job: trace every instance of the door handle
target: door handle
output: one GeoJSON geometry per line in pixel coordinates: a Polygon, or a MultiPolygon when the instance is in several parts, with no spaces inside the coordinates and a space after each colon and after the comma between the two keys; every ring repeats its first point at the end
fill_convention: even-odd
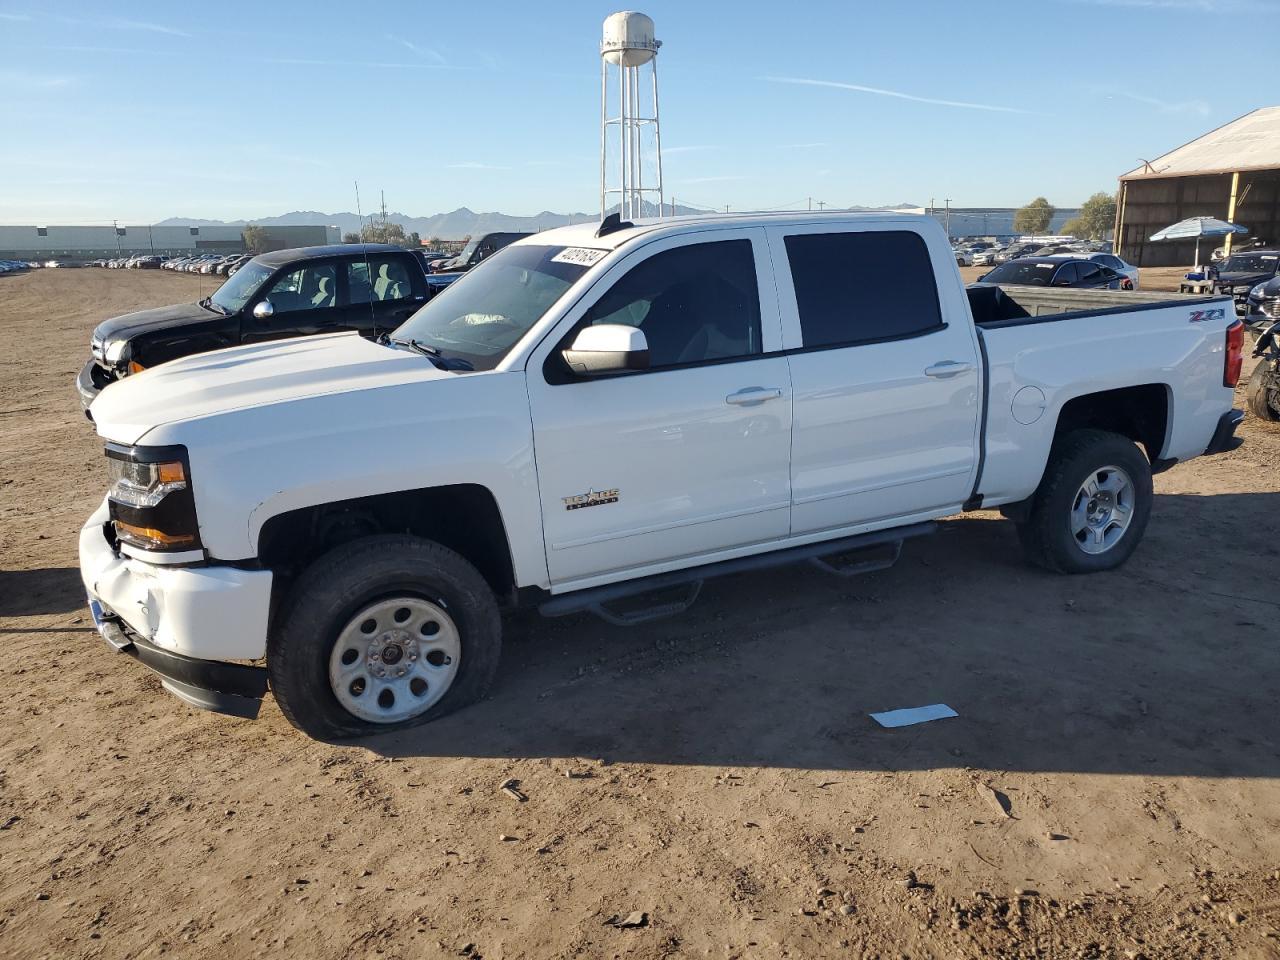
{"type": "Polygon", "coordinates": [[[727,396],[725,402],[732,405],[747,406],[756,405],[774,399],[782,398],[782,389],[775,388],[749,387],[738,391],[727,396]]]}
{"type": "Polygon", "coordinates": [[[956,376],[971,371],[974,367],[973,363],[947,360],[936,363],[925,369],[924,374],[930,378],[944,379],[956,376]]]}

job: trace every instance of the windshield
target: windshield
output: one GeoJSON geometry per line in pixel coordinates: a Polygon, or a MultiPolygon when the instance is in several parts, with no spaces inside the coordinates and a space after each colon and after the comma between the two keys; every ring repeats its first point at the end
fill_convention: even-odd
{"type": "Polygon", "coordinates": [[[477,370],[492,370],[521,338],[586,270],[588,264],[558,260],[567,249],[559,246],[513,245],[498,252],[439,293],[392,334],[394,340],[415,341],[440,351],[444,355],[464,358],[477,370]]]}
{"type": "Polygon", "coordinates": [[[259,263],[251,261],[245,264],[223,284],[219,288],[210,298],[213,303],[227,312],[233,312],[241,310],[258,289],[271,275],[273,270],[259,263]]]}
{"type": "Polygon", "coordinates": [[[1007,262],[985,275],[982,282],[1031,285],[1049,285],[1058,264],[1050,262],[1041,262],[1033,260],[1017,260],[1007,262]]]}
{"type": "Polygon", "coordinates": [[[1241,254],[1231,256],[1220,268],[1220,272],[1227,273],[1266,273],[1275,272],[1280,261],[1280,254],[1241,254]]]}

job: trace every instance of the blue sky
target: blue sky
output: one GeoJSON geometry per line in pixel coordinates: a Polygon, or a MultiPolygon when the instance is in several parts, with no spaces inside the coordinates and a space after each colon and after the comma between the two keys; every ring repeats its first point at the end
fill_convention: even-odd
{"type": "MultiPolygon", "coordinates": [[[[620,5],[592,2],[244,2],[127,4],[0,1],[0,223],[145,222],[171,216],[250,218],[298,209],[353,210],[353,180],[359,179],[366,214],[382,188],[392,209],[422,216],[462,206],[516,214],[597,209],[600,21],[620,5]]],[[[659,60],[667,194],[695,204],[739,209],[781,207],[813,197],[835,207],[950,199],[957,206],[1018,205],[1038,194],[1067,207],[1098,190],[1112,191],[1118,174],[1237,116],[1280,99],[1271,58],[1249,50],[1247,37],[1271,35],[1280,19],[1280,0],[894,0],[887,2],[644,0],[663,45],[659,60]]]]}

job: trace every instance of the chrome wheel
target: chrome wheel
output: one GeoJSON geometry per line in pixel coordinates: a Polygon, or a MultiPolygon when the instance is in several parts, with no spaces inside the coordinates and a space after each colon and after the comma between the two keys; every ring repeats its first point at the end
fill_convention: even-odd
{"type": "Polygon", "coordinates": [[[330,655],[329,676],[332,691],[343,708],[358,718],[374,723],[391,724],[409,720],[427,711],[444,696],[455,679],[460,665],[461,644],[456,624],[442,606],[422,598],[402,597],[375,602],[357,613],[340,632],[330,655]]]}
{"type": "Polygon", "coordinates": [[[1080,549],[1087,554],[1095,555],[1104,553],[1113,548],[1124,536],[1133,518],[1135,490],[1131,477],[1117,466],[1105,466],[1092,472],[1078,490],[1070,512],[1070,530],[1080,549]]]}

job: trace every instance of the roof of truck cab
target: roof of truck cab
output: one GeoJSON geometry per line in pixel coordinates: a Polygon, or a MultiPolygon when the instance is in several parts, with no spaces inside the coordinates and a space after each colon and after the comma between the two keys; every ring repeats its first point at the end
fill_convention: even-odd
{"type": "Polygon", "coordinates": [[[806,212],[791,212],[694,215],[658,218],[636,218],[602,237],[595,236],[601,223],[592,221],[545,230],[517,241],[521,245],[556,245],[602,249],[614,249],[639,236],[655,233],[676,233],[708,228],[744,228],[765,226],[863,222],[899,222],[917,224],[928,217],[922,214],[887,212],[852,212],[848,211],[806,212]]]}
{"type": "Polygon", "coordinates": [[[366,254],[378,254],[390,252],[405,252],[403,248],[391,244],[371,243],[359,243],[355,244],[339,244],[286,249],[273,251],[258,255],[255,259],[262,264],[273,267],[296,261],[322,258],[343,255],[366,254]]]}

